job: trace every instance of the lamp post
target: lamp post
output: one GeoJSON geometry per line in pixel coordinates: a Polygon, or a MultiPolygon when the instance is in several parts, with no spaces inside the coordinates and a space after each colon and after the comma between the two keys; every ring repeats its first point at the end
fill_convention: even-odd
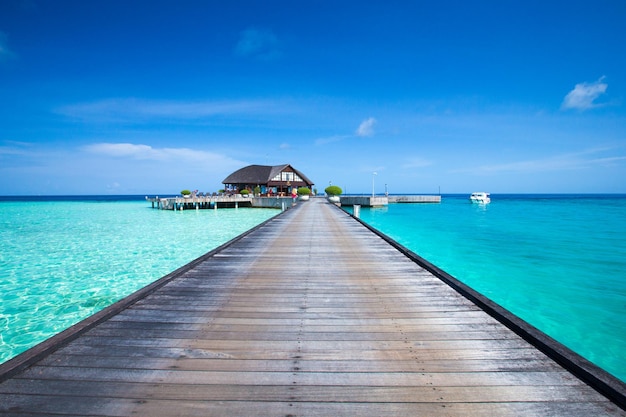
{"type": "Polygon", "coordinates": [[[372,177],[372,197],[376,196],[375,195],[375,177],[377,174],[377,172],[373,172],[372,177]]]}

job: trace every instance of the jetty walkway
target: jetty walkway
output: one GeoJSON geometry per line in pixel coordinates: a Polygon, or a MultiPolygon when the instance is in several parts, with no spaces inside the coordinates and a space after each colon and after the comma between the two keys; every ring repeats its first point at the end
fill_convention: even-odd
{"type": "Polygon", "coordinates": [[[302,203],[57,336],[0,366],[0,415],[26,416],[317,416],[625,416],[626,412],[441,280],[438,276],[353,218],[320,198],[302,203]]]}

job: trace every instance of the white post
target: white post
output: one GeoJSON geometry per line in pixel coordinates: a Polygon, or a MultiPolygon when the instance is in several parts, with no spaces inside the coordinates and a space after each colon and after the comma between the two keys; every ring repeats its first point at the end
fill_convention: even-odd
{"type": "Polygon", "coordinates": [[[375,195],[375,177],[377,174],[377,172],[373,172],[372,177],[372,197],[376,196],[375,195]]]}

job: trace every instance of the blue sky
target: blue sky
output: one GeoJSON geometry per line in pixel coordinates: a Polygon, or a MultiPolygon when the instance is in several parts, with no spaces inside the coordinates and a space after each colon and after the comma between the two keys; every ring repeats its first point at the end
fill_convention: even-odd
{"type": "Polygon", "coordinates": [[[184,188],[215,192],[229,173],[248,164],[293,164],[323,189],[331,182],[349,193],[371,193],[373,180],[377,192],[404,193],[461,193],[483,190],[495,193],[626,192],[626,3],[622,0],[567,1],[304,1],[22,0],[0,1],[0,195],[117,194],[175,194],[184,188]]]}

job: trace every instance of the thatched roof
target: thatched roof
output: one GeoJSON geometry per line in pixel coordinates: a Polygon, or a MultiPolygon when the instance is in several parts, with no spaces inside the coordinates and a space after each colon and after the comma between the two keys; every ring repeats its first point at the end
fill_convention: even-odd
{"type": "Polygon", "coordinates": [[[252,165],[239,169],[231,174],[222,181],[223,184],[268,184],[275,177],[288,168],[299,176],[308,187],[314,184],[305,175],[288,164],[283,165],[270,166],[262,165],[252,165]]]}

